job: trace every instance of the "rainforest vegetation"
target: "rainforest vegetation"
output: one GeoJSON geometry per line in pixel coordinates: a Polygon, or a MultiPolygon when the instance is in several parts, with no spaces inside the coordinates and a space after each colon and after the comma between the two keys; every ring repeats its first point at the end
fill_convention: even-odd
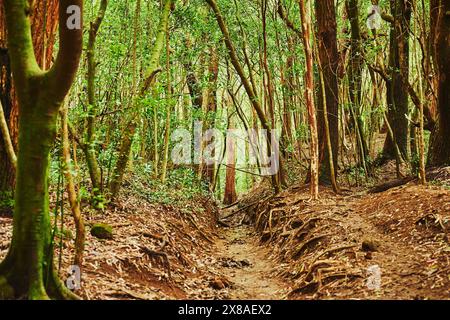
{"type": "Polygon", "coordinates": [[[450,1],[439,0],[0,0],[0,299],[354,299],[450,299],[450,1]]]}

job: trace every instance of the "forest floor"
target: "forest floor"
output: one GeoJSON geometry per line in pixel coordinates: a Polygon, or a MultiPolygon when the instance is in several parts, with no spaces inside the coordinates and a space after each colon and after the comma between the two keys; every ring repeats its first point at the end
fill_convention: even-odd
{"type": "MultiPolygon", "coordinates": [[[[241,197],[240,201],[230,208],[219,210],[216,203],[201,197],[178,205],[163,205],[125,193],[117,204],[103,213],[90,213],[85,216],[87,227],[98,222],[111,224],[114,229],[114,239],[99,240],[88,233],[81,289],[76,292],[86,299],[341,299],[450,299],[450,191],[448,187],[435,185],[423,186],[411,183],[374,194],[368,193],[366,188],[347,190],[337,196],[328,188],[321,188],[321,199],[315,202],[310,202],[308,185],[294,185],[275,197],[267,187],[261,186],[241,197]]],[[[68,233],[61,233],[57,239],[56,259],[61,261],[60,274],[64,279],[73,255],[73,236],[68,233]]],[[[12,219],[0,216],[0,259],[6,254],[11,236],[12,219]]],[[[73,231],[73,222],[67,217],[64,227],[73,231]]]]}

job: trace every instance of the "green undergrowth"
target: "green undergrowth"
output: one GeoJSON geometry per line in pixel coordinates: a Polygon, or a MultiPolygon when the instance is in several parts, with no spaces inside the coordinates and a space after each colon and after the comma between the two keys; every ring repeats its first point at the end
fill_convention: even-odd
{"type": "Polygon", "coordinates": [[[162,183],[159,179],[155,179],[152,171],[144,165],[134,168],[135,172],[128,182],[123,193],[130,193],[138,197],[143,198],[150,203],[170,205],[180,205],[194,201],[200,197],[207,197],[209,194],[208,187],[205,182],[200,181],[193,169],[189,168],[179,168],[169,171],[166,182],[162,183]]]}

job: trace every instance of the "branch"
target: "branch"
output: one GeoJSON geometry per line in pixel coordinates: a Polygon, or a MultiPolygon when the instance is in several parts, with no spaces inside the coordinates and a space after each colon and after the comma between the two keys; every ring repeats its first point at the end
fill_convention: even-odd
{"type": "Polygon", "coordinates": [[[51,94],[57,103],[54,107],[59,107],[69,90],[77,72],[82,51],[83,40],[82,42],[83,32],[82,26],[83,24],[83,0],[60,0],[59,9],[59,51],[55,62],[53,66],[49,71],[46,76],[51,94]],[[77,13],[69,10],[70,7],[79,8],[81,14],[78,18],[80,22],[79,28],[70,29],[68,26],[70,19],[74,18],[77,13]]]}
{"type": "Polygon", "coordinates": [[[301,30],[297,28],[294,24],[289,18],[287,13],[281,1],[282,0],[279,0],[278,3],[277,11],[280,17],[285,23],[288,28],[297,34],[300,38],[303,36],[301,30]]]}
{"type": "Polygon", "coordinates": [[[219,8],[215,0],[205,0],[209,5],[214,13],[218,24],[223,36],[226,47],[227,47],[230,59],[235,69],[239,76],[249,98],[252,105],[256,112],[261,123],[263,128],[270,132],[269,122],[267,120],[264,112],[258,100],[258,98],[245,74],[245,73],[241,65],[235,48],[230,36],[230,34],[227,26],[219,8]]]}
{"type": "Polygon", "coordinates": [[[366,61],[368,68],[377,73],[388,83],[392,80],[391,79],[384,68],[379,68],[367,62],[367,59],[366,61]]]}
{"type": "Polygon", "coordinates": [[[2,104],[0,100],[0,132],[2,133],[5,146],[8,157],[15,168],[17,167],[17,158],[15,152],[9,132],[8,126],[5,117],[2,104]]]}
{"type": "Polygon", "coordinates": [[[148,89],[152,83],[158,73],[161,72],[161,68],[158,67],[159,62],[161,53],[164,46],[164,36],[165,38],[167,27],[168,29],[169,18],[173,1],[174,0],[165,0],[164,6],[161,17],[157,33],[156,38],[152,51],[150,61],[150,65],[147,71],[147,74],[143,85],[141,89],[141,95],[143,95],[148,89]]]}
{"type": "Polygon", "coordinates": [[[156,77],[162,70],[161,68],[158,68],[154,70],[153,71],[144,81],[144,83],[141,89],[141,95],[144,95],[145,93],[155,81],[156,77]]]}
{"type": "Polygon", "coordinates": [[[104,18],[106,11],[108,3],[108,0],[102,0],[97,16],[96,20],[95,21],[91,23],[91,29],[90,31],[94,37],[94,40],[96,36],[97,36],[99,28],[104,18]]]}
{"type": "Polygon", "coordinates": [[[394,18],[393,16],[383,12],[381,14],[381,18],[385,21],[391,23],[391,24],[394,23],[394,18]]]}
{"type": "Polygon", "coordinates": [[[8,48],[11,57],[15,57],[11,61],[11,65],[14,78],[15,87],[19,94],[19,96],[23,96],[21,93],[27,86],[30,76],[39,73],[40,70],[35,57],[32,39],[29,17],[31,9],[27,0],[5,0],[2,1],[4,5],[7,29],[8,48]]]}

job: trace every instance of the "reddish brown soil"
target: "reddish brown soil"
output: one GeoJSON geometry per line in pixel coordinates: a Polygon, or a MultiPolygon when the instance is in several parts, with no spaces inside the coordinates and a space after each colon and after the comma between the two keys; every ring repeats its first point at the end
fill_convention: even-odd
{"type": "MultiPolygon", "coordinates": [[[[274,198],[265,190],[255,190],[237,206],[242,210],[228,220],[231,228],[218,228],[215,223],[218,214],[211,203],[203,199],[195,199],[195,206],[174,207],[154,205],[133,197],[124,197],[118,206],[111,208],[104,214],[86,214],[86,223],[103,222],[114,226],[114,240],[99,240],[89,235],[87,239],[82,287],[77,293],[86,299],[450,299],[450,190],[439,187],[423,187],[411,183],[373,196],[364,192],[348,192],[344,195],[336,195],[329,189],[321,189],[321,200],[311,203],[307,186],[292,187],[274,198]],[[368,288],[368,279],[374,275],[367,270],[374,266],[380,267],[380,287],[368,288]],[[159,257],[153,257],[146,249],[165,253],[169,261],[169,266],[159,257]],[[244,222],[256,222],[256,230],[244,222]]],[[[11,237],[11,219],[0,217],[0,258],[4,257],[11,237]]],[[[61,277],[66,278],[65,272],[73,256],[73,239],[63,239],[61,277]]],[[[222,211],[222,216],[231,214],[236,207],[222,211]]],[[[67,218],[66,228],[73,229],[72,222],[67,218]]]]}

